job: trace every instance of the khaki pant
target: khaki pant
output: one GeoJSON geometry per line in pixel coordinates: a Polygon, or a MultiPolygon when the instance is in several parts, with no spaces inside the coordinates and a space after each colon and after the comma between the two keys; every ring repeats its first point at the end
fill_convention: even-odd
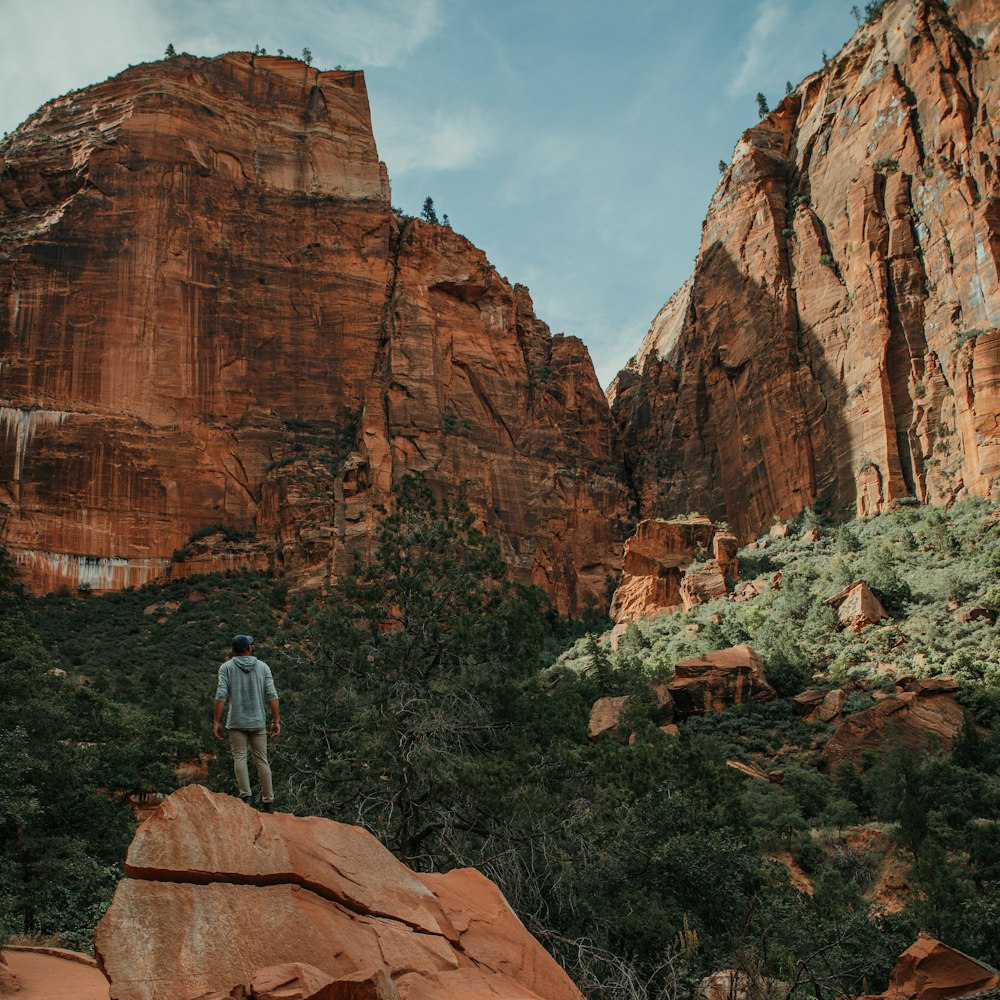
{"type": "Polygon", "coordinates": [[[273,802],[273,793],[272,778],[267,755],[267,734],[266,729],[251,731],[229,729],[228,733],[233,756],[233,763],[240,797],[251,796],[249,775],[247,761],[248,747],[252,755],[261,790],[261,802],[273,802]]]}

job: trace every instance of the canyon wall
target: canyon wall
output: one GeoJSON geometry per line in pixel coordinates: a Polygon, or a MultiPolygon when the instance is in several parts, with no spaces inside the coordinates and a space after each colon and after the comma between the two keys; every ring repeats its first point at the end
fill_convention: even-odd
{"type": "Polygon", "coordinates": [[[870,514],[903,497],[942,503],[966,491],[988,496],[1000,473],[1000,433],[997,426],[1000,370],[1000,150],[996,124],[1000,110],[1000,37],[996,5],[988,0],[893,0],[817,73],[807,78],[740,141],[711,201],[693,276],[659,312],[640,350],[608,391],[641,517],[667,516],[697,510],[728,522],[743,537],[808,506],[839,514],[870,514]]]}
{"type": "Polygon", "coordinates": [[[575,338],[552,336],[535,315],[527,290],[502,280],[480,251],[449,228],[402,217],[391,208],[388,179],[373,139],[364,76],[359,72],[319,72],[295,60],[235,53],[210,60],[184,56],[131,68],[116,78],[51,101],[0,144],[0,538],[37,590],[84,584],[100,591],[178,574],[246,567],[282,569],[295,584],[321,584],[343,571],[370,533],[374,512],[406,471],[423,471],[438,494],[463,498],[500,542],[517,577],[543,585],[563,612],[605,598],[607,576],[620,564],[624,495],[609,415],[586,348],[575,338]]]}

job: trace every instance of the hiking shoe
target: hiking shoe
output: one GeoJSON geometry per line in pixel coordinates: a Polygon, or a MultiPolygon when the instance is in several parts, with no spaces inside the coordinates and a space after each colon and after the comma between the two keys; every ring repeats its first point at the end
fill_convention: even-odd
{"type": "Polygon", "coordinates": [[[273,802],[262,802],[260,807],[260,811],[264,813],[273,813],[274,811],[273,802]]]}
{"type": "Polygon", "coordinates": [[[239,796],[240,800],[248,806],[252,806],[252,798],[251,794],[246,796],[239,796]]]}

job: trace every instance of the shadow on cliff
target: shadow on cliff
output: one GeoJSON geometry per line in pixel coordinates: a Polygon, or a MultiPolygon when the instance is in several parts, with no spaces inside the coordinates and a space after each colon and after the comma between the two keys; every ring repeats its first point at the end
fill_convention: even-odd
{"type": "Polygon", "coordinates": [[[771,286],[747,277],[725,246],[718,242],[701,254],[682,335],[663,360],[649,359],[642,374],[623,391],[614,409],[644,517],[671,516],[696,510],[726,521],[743,537],[769,524],[774,516],[789,517],[808,506],[833,516],[848,512],[856,501],[857,489],[849,463],[844,410],[848,401],[847,390],[815,331],[800,322],[786,244],[782,245],[780,269],[771,286]]]}

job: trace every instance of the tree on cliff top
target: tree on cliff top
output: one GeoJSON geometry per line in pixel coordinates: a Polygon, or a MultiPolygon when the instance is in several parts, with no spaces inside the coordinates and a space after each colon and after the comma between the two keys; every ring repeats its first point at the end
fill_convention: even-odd
{"type": "Polygon", "coordinates": [[[435,224],[439,222],[434,205],[433,200],[430,196],[426,196],[420,216],[426,221],[435,224]]]}

